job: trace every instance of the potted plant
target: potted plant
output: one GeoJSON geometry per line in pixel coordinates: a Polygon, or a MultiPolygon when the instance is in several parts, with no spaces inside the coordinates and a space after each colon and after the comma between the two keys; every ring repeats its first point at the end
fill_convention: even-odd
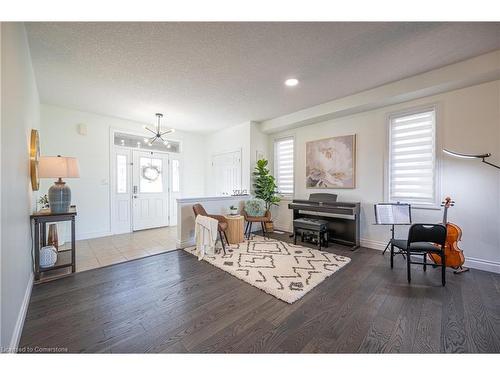
{"type": "Polygon", "coordinates": [[[44,195],[39,197],[38,201],[36,202],[40,205],[41,209],[49,208],[49,203],[47,194],[44,195]]]}
{"type": "Polygon", "coordinates": [[[232,205],[230,207],[230,215],[237,215],[238,213],[238,208],[236,206],[232,205]]]}
{"type": "MultiPolygon", "coordinates": [[[[265,202],[265,206],[266,210],[270,212],[271,206],[276,205],[277,206],[281,199],[281,198],[277,189],[277,185],[274,176],[271,175],[269,169],[267,168],[268,164],[268,160],[262,159],[258,160],[253,174],[254,178],[254,184],[253,182],[255,197],[261,199],[265,202]]],[[[266,223],[266,231],[273,231],[273,226],[272,221],[266,223]]]]}

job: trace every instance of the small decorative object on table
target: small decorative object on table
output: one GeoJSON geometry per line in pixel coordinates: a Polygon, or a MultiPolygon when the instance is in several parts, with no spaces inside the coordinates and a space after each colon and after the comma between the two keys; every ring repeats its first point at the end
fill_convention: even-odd
{"type": "Polygon", "coordinates": [[[232,205],[230,207],[230,215],[237,215],[238,213],[238,208],[236,206],[232,205]]]}
{"type": "Polygon", "coordinates": [[[40,249],[40,257],[39,264],[40,268],[45,268],[52,267],[56,264],[57,260],[57,250],[54,246],[48,245],[50,246],[45,246],[40,249]]]}
{"type": "Polygon", "coordinates": [[[53,223],[48,225],[50,226],[49,227],[47,240],[47,244],[53,246],[56,250],[57,252],[59,244],[57,228],[57,224],[53,223]]]}
{"type": "Polygon", "coordinates": [[[39,198],[37,202],[40,206],[40,209],[44,209],[49,208],[49,203],[47,194],[44,195],[40,197],[39,198]]]}

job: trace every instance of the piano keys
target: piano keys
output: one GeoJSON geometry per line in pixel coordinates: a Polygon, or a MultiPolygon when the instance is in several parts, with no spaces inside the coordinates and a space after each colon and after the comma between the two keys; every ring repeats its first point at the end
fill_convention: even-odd
{"type": "Polygon", "coordinates": [[[336,243],[348,246],[353,250],[357,249],[360,245],[360,202],[337,202],[337,194],[319,193],[312,193],[308,200],[296,199],[289,203],[288,208],[293,210],[293,220],[300,218],[318,218],[329,221],[328,227],[330,242],[336,243]]]}

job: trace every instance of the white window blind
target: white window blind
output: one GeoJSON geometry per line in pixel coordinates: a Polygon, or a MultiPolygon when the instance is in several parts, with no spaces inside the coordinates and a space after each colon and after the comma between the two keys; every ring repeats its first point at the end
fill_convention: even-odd
{"type": "Polygon", "coordinates": [[[389,130],[389,166],[388,197],[391,202],[406,202],[422,206],[428,206],[436,204],[436,136],[435,113],[434,109],[427,110],[401,115],[394,115],[390,117],[389,130]]]}
{"type": "Polygon", "coordinates": [[[294,138],[283,138],[275,141],[274,146],[274,173],[279,192],[284,195],[292,196],[294,192],[294,138]]]}

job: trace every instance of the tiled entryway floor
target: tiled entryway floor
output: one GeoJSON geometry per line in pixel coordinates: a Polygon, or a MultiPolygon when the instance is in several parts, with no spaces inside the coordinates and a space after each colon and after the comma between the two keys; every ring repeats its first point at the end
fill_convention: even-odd
{"type": "Polygon", "coordinates": [[[85,240],[76,241],[76,272],[102,267],[169,251],[176,250],[176,227],[164,227],[153,229],[140,231],[85,240]]]}

